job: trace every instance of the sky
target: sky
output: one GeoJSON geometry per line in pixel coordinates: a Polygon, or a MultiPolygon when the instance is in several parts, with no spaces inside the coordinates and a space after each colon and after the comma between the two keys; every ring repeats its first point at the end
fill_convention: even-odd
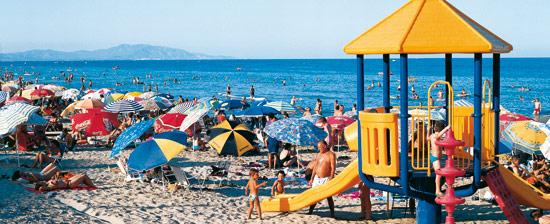
{"type": "MultiPolygon", "coordinates": [[[[211,0],[164,0],[160,1],[116,0],[89,0],[85,1],[63,0],[20,0],[16,1],[3,1],[0,8],[0,52],[5,53],[36,49],[51,49],[67,51],[100,49],[122,44],[148,44],[179,48],[194,52],[243,58],[347,58],[342,49],[344,45],[401,6],[407,0],[211,0]]],[[[550,0],[531,0],[527,1],[509,0],[449,0],[453,5],[514,46],[514,51],[507,57],[533,57],[550,56],[550,0]]]]}

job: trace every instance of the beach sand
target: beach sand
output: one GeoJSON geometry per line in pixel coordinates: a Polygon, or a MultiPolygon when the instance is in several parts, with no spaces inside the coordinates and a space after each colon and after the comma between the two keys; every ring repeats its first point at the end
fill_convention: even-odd
{"type": "MultiPolygon", "coordinates": [[[[210,182],[208,190],[201,191],[197,189],[182,189],[172,193],[167,191],[159,184],[120,181],[121,174],[113,172],[115,161],[108,159],[110,149],[81,148],[74,152],[67,153],[62,163],[64,170],[88,174],[99,188],[91,191],[81,190],[63,191],[47,194],[36,194],[26,190],[23,186],[6,179],[0,180],[0,223],[221,223],[260,223],[254,214],[251,221],[246,220],[247,199],[244,195],[244,187],[248,178],[248,169],[242,165],[255,161],[265,162],[266,154],[234,158],[219,158],[213,151],[201,152],[184,151],[169,164],[181,166],[186,173],[200,179],[209,173],[210,166],[221,160],[232,160],[229,177],[230,181],[229,186],[218,187],[210,182]]],[[[360,199],[352,199],[336,196],[335,201],[337,219],[329,218],[328,206],[325,200],[319,205],[313,215],[307,215],[307,209],[291,213],[264,213],[263,223],[365,223],[359,220],[360,212],[360,199]]],[[[466,204],[458,207],[456,213],[456,218],[459,223],[509,223],[497,205],[468,198],[466,204]]],[[[405,218],[404,210],[395,210],[392,218],[388,218],[385,201],[373,201],[373,216],[377,221],[367,223],[415,223],[414,217],[405,218]]],[[[0,161],[1,174],[10,175],[16,168],[16,160],[8,163],[0,161]]],[[[302,192],[306,186],[287,186],[287,192],[302,192]]],[[[268,186],[260,191],[260,197],[268,197],[271,181],[268,186]]],[[[274,177],[275,171],[264,170],[260,172],[261,176],[274,177]]],[[[315,153],[300,153],[301,159],[310,160],[315,153]]],[[[339,171],[352,160],[338,160],[339,171]]],[[[24,156],[21,161],[25,164],[31,164],[31,156],[24,156]]],[[[353,153],[345,152],[338,154],[354,157],[353,153]]],[[[127,156],[132,150],[126,150],[122,153],[127,156]]]]}

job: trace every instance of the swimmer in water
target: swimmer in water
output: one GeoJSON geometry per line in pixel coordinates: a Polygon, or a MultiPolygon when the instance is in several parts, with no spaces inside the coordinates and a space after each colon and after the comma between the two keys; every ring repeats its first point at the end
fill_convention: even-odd
{"type": "Polygon", "coordinates": [[[444,95],[442,90],[440,89],[437,94],[439,100],[443,100],[444,99],[444,95]]]}
{"type": "Polygon", "coordinates": [[[467,94],[464,88],[462,88],[462,90],[460,94],[459,95],[460,97],[464,97],[468,95],[467,94]]]}

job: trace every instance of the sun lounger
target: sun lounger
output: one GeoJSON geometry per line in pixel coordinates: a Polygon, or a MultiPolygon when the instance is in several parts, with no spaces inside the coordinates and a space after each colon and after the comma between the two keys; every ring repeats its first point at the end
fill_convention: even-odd
{"type": "Polygon", "coordinates": [[[218,187],[222,186],[222,185],[224,181],[228,182],[228,178],[230,166],[231,165],[230,161],[220,161],[217,165],[211,166],[212,170],[210,174],[203,179],[201,185],[201,190],[205,189],[205,185],[206,181],[210,179],[218,183],[217,185],[218,187]]]}
{"type": "Polygon", "coordinates": [[[122,175],[122,180],[125,182],[135,181],[139,181],[142,182],[144,177],[143,176],[141,173],[137,172],[132,172],[127,169],[127,165],[126,161],[122,158],[121,157],[116,163],[119,168],[122,175]]]}

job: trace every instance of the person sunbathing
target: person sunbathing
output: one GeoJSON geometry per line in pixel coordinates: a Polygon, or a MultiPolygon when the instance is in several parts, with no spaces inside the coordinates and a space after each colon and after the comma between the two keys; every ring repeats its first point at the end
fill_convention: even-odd
{"type": "Polygon", "coordinates": [[[62,156],[61,148],[60,143],[56,140],[52,140],[51,142],[47,141],[45,145],[47,146],[45,152],[38,152],[35,157],[34,164],[33,162],[32,168],[41,167],[43,163],[51,163],[55,162],[55,158],[52,156],[56,156],[58,157],[62,156]]]}
{"type": "Polygon", "coordinates": [[[48,181],[43,181],[37,182],[35,186],[35,190],[43,191],[47,191],[63,189],[71,189],[79,187],[83,185],[90,187],[95,187],[90,178],[85,174],[80,174],[64,173],[58,172],[48,181]]]}
{"type": "Polygon", "coordinates": [[[36,173],[19,171],[19,170],[14,172],[11,178],[13,182],[14,181],[21,179],[28,181],[30,183],[35,183],[41,181],[47,181],[51,179],[56,173],[60,171],[58,167],[55,164],[51,163],[43,169],[40,173],[36,173]]]}

